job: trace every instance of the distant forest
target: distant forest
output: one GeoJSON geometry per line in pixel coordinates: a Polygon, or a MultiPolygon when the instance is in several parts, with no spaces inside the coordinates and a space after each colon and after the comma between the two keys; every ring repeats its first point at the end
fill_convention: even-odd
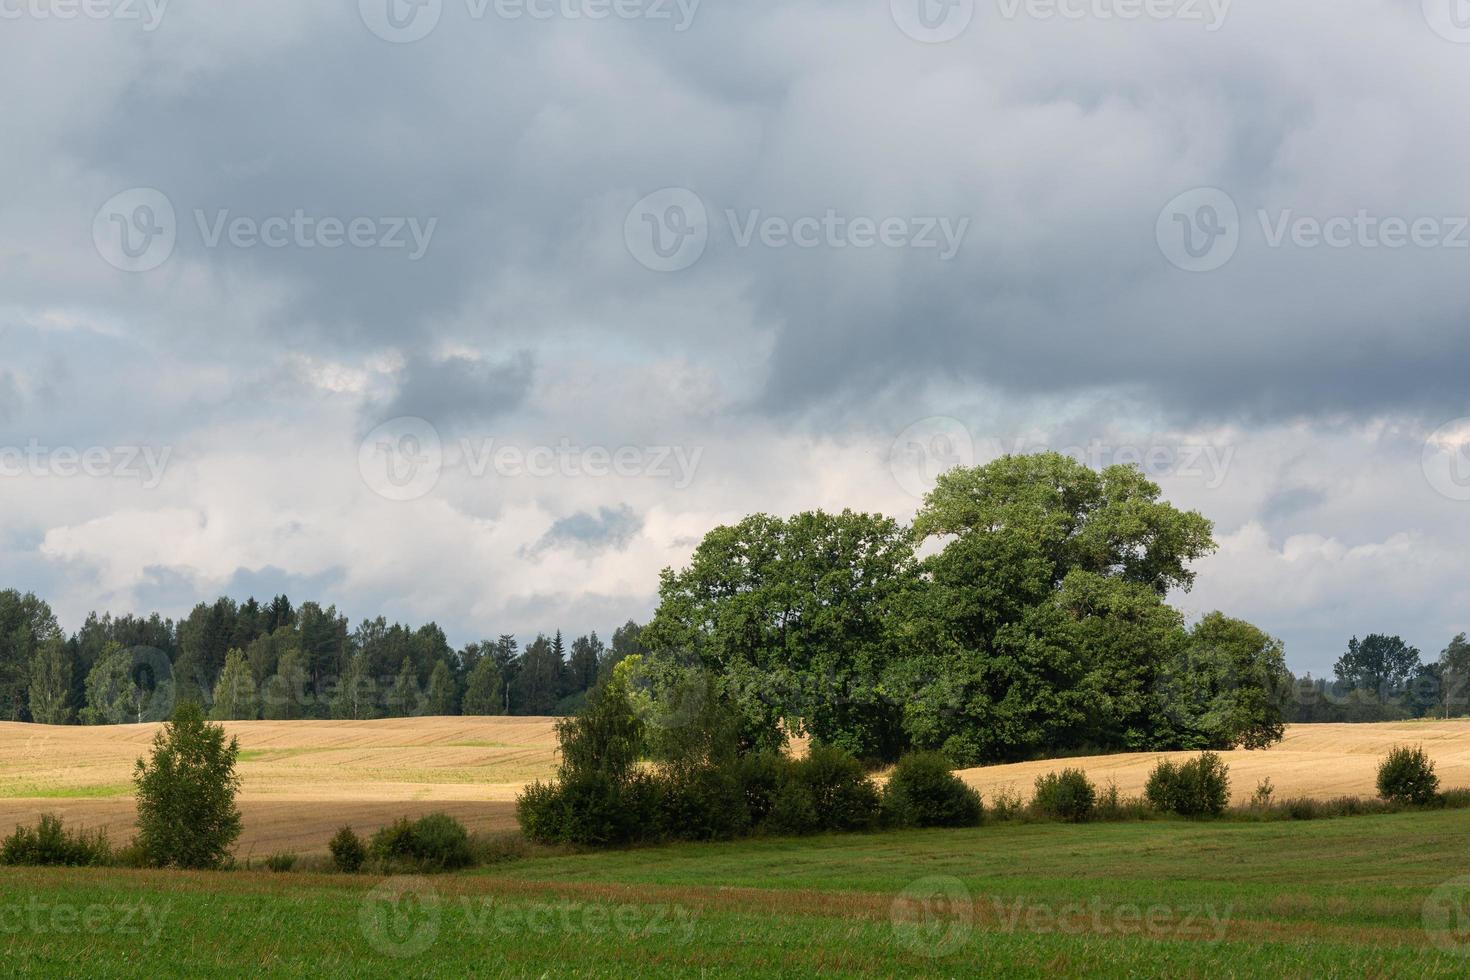
{"type": "Polygon", "coordinates": [[[167,718],[176,702],[187,699],[202,703],[216,720],[281,719],[363,719],[425,715],[561,715],[575,712],[591,688],[627,655],[641,653],[638,624],[630,621],[615,629],[606,644],[595,631],[567,642],[560,631],[538,636],[523,649],[512,634],[454,649],[435,622],[415,628],[378,617],[353,626],[335,607],[307,601],[297,606],[284,594],[266,602],[221,597],[211,604],[202,603],[178,623],[154,613],[147,617],[91,613],[76,634],[66,637],[48,603],[34,595],[0,590],[0,720],[96,724],[133,723],[167,718]]]}

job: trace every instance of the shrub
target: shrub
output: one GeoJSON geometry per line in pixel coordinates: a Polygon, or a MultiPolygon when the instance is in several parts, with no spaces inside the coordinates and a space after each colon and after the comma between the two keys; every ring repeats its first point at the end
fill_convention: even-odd
{"type": "Polygon", "coordinates": [[[1032,805],[1033,810],[1040,815],[1072,822],[1084,822],[1093,816],[1096,798],[1095,788],[1082,770],[1070,768],[1050,773],[1037,777],[1032,805]]]}
{"type": "Polygon", "coordinates": [[[1010,785],[1006,788],[992,792],[990,806],[990,813],[995,819],[1005,821],[1013,819],[1022,814],[1024,807],[1020,795],[1010,785]]]}
{"type": "Polygon", "coordinates": [[[389,867],[407,864],[418,870],[427,871],[452,870],[468,866],[472,861],[468,833],[458,821],[442,813],[435,813],[413,822],[404,817],[382,829],[372,838],[371,849],[373,856],[389,867]]]}
{"type": "Polygon", "coordinates": [[[804,782],[794,778],[785,778],[781,782],[773,798],[762,828],[771,833],[785,835],[801,835],[815,833],[822,829],[822,822],[818,814],[813,796],[804,782]]]}
{"type": "Polygon", "coordinates": [[[742,790],[746,809],[751,826],[758,826],[765,822],[773,807],[789,763],[785,757],[776,752],[761,751],[748,754],[740,758],[737,764],[737,774],[742,790]]]}
{"type": "Polygon", "coordinates": [[[1132,819],[1147,819],[1151,814],[1148,805],[1141,797],[1123,797],[1114,781],[1110,780],[1107,786],[1097,796],[1093,816],[1094,820],[1118,821],[1132,819]]]}
{"type": "Polygon", "coordinates": [[[1420,747],[1399,746],[1394,748],[1380,764],[1377,777],[1377,787],[1381,798],[1402,804],[1423,806],[1435,801],[1439,781],[1432,762],[1420,747]]]}
{"type": "Polygon", "coordinates": [[[1265,809],[1270,807],[1274,793],[1274,786],[1269,776],[1268,776],[1261,779],[1252,795],[1251,806],[1256,809],[1265,809]]]}
{"type": "Polygon", "coordinates": [[[1178,765],[1167,760],[1161,760],[1151,772],[1146,785],[1145,795],[1150,805],[1158,810],[1191,817],[1202,816],[1220,816],[1228,803],[1229,785],[1228,767],[1214,752],[1205,752],[1196,758],[1178,765]]]}
{"type": "Polygon", "coordinates": [[[367,857],[367,848],[361,837],[349,826],[342,826],[330,842],[329,847],[335,867],[342,872],[351,874],[360,871],[367,857]]]}
{"type": "Polygon", "coordinates": [[[953,773],[946,758],[938,752],[918,752],[901,757],[882,793],[882,811],[885,824],[896,827],[950,827],[973,826],[981,821],[983,810],[981,797],[953,773]]]}
{"type": "Polygon", "coordinates": [[[788,778],[804,787],[810,793],[821,830],[848,831],[869,828],[876,822],[880,804],[879,792],[859,761],[847,751],[831,746],[813,745],[806,757],[793,763],[788,770],[788,778]]]}
{"type": "Polygon", "coordinates": [[[241,817],[234,803],[240,781],[234,770],[239,748],[235,738],[226,742],[223,728],[206,722],[202,710],[193,702],[184,702],[154,738],[150,762],[138,761],[135,768],[136,800],[139,832],[137,842],[147,864],[159,867],[174,865],[183,868],[219,868],[228,861],[230,850],[241,831],[241,817]]]}
{"type": "Polygon", "coordinates": [[[266,866],[270,871],[280,873],[290,872],[295,865],[297,857],[294,853],[283,852],[269,856],[266,861],[266,866]]]}
{"type": "Polygon", "coordinates": [[[569,843],[593,846],[619,845],[654,836],[659,828],[660,786],[645,773],[634,773],[620,781],[602,773],[588,772],[564,776],[555,784],[534,784],[523,791],[517,802],[517,815],[521,828],[528,838],[543,843],[569,843]]]}
{"type": "Polygon", "coordinates": [[[477,833],[471,835],[471,849],[475,866],[486,866],[506,863],[524,858],[530,853],[529,842],[520,832],[501,832],[491,834],[477,833]]]}
{"type": "Polygon", "coordinates": [[[51,814],[41,815],[38,826],[34,828],[17,826],[15,833],[0,843],[0,864],[35,866],[104,866],[112,861],[112,849],[104,834],[100,831],[90,835],[83,831],[68,832],[64,828],[60,817],[51,814]]]}
{"type": "Polygon", "coordinates": [[[660,782],[658,797],[662,834],[668,837],[693,840],[730,839],[749,831],[750,817],[739,772],[734,766],[706,766],[667,774],[660,782]]]}

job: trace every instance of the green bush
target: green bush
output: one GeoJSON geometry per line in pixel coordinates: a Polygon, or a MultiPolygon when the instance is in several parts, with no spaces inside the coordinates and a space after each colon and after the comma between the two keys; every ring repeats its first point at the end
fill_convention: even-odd
{"type": "Polygon", "coordinates": [[[1145,795],[1150,805],[1158,810],[1189,817],[1218,816],[1224,812],[1229,800],[1229,782],[1228,767],[1214,752],[1204,752],[1199,757],[1180,764],[1162,759],[1151,772],[1146,785],[1145,795]]]}
{"type": "Polygon", "coordinates": [[[879,792],[859,761],[847,751],[831,746],[813,745],[805,758],[795,761],[787,770],[788,779],[804,787],[809,794],[818,818],[819,829],[831,831],[850,831],[870,828],[876,823],[880,804],[879,792]]]}
{"type": "Polygon", "coordinates": [[[90,835],[83,831],[68,832],[64,828],[60,817],[51,814],[41,815],[38,826],[33,829],[18,825],[14,834],[6,838],[0,846],[0,864],[16,866],[103,866],[109,864],[113,858],[111,846],[101,831],[90,835]]]}
{"type": "Polygon", "coordinates": [[[818,814],[812,793],[803,781],[786,776],[781,781],[772,799],[770,808],[761,827],[766,832],[779,835],[802,835],[816,833],[822,829],[822,821],[818,814]]]}
{"type": "Polygon", "coordinates": [[[1399,746],[1394,748],[1380,764],[1377,776],[1377,786],[1379,794],[1384,799],[1401,804],[1423,806],[1435,801],[1439,783],[1433,763],[1420,747],[1399,746]]]}
{"type": "Polygon", "coordinates": [[[1051,772],[1037,778],[1031,808],[1039,815],[1071,822],[1085,822],[1093,817],[1096,800],[1096,789],[1081,769],[1068,768],[1059,772],[1051,772]]]}
{"type": "Polygon", "coordinates": [[[330,842],[329,847],[335,867],[342,872],[352,874],[360,871],[367,857],[367,847],[359,835],[349,826],[342,826],[330,842]]]}
{"type": "Polygon", "coordinates": [[[981,797],[953,773],[945,756],[936,752],[920,752],[903,756],[890,776],[882,795],[882,814],[885,825],[896,827],[950,827],[973,826],[981,821],[983,810],[981,797]]]}
{"type": "Polygon", "coordinates": [[[267,869],[273,872],[282,873],[289,872],[294,868],[297,858],[294,853],[284,852],[274,854],[267,858],[266,863],[267,869]]]}
{"type": "Polygon", "coordinates": [[[562,776],[559,782],[552,784],[536,783],[524,790],[517,801],[517,815],[521,828],[529,839],[542,843],[568,843],[592,846],[615,846],[655,837],[660,827],[659,810],[661,786],[645,773],[633,773],[621,780],[595,771],[562,776]]]}
{"type": "Polygon", "coordinates": [[[139,761],[135,765],[136,802],[139,833],[136,842],[147,864],[158,867],[171,866],[195,869],[218,868],[226,864],[243,825],[234,801],[240,784],[234,768],[239,752],[235,738],[226,741],[222,726],[207,723],[200,707],[187,701],[179,706],[173,717],[155,736],[149,762],[139,761]]]}
{"type": "Polygon", "coordinates": [[[751,826],[758,826],[764,823],[771,812],[789,764],[788,760],[779,753],[770,751],[758,751],[742,756],[737,763],[737,775],[743,791],[745,806],[751,826]]]}
{"type": "Polygon", "coordinates": [[[370,849],[373,856],[389,868],[407,865],[421,871],[438,871],[453,870],[469,866],[472,862],[468,833],[458,821],[442,813],[435,813],[413,821],[403,818],[383,828],[373,837],[370,849]]]}
{"type": "Polygon", "coordinates": [[[707,766],[665,775],[660,782],[659,802],[662,836],[690,840],[727,840],[747,833],[751,822],[744,789],[736,766],[707,766]]]}

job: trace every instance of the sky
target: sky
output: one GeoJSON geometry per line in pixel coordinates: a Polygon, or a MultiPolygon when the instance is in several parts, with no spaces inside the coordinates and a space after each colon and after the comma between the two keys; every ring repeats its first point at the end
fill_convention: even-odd
{"type": "Polygon", "coordinates": [[[1470,11],[1462,0],[367,0],[168,3],[163,0],[0,0],[0,584],[45,596],[70,630],[92,609],[180,614],[218,594],[318,598],[350,616],[439,622],[456,644],[505,633],[609,631],[654,609],[659,569],[684,564],[705,531],[750,513],[852,508],[910,519],[939,470],[1053,448],[1094,464],[1139,462],[1174,502],[1212,518],[1219,547],[1176,603],[1190,618],[1221,608],[1282,638],[1293,670],[1326,673],[1352,634],[1397,633],[1431,657],[1470,623],[1470,142],[1461,93],[1470,90],[1470,11]]]}

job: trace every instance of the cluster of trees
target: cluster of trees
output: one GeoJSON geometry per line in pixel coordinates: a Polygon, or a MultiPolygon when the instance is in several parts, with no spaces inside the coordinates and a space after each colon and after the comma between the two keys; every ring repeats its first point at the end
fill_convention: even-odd
{"type": "Polygon", "coordinates": [[[1334,666],[1334,680],[1314,679],[1309,674],[1292,682],[1289,720],[1301,722],[1359,722],[1401,720],[1424,717],[1452,717],[1470,710],[1470,640],[1461,632],[1446,645],[1436,661],[1424,663],[1420,651],[1396,635],[1370,634],[1360,640],[1354,636],[1334,666]]]}
{"type": "Polygon", "coordinates": [[[338,610],[307,601],[296,608],[285,595],[263,604],[252,598],[240,604],[226,597],[197,607],[177,624],[156,614],[146,617],[90,614],[76,634],[67,637],[47,603],[35,595],[0,590],[0,719],[55,724],[112,724],[165,720],[177,704],[193,700],[217,720],[324,718],[358,719],[418,715],[546,715],[571,713],[621,658],[641,652],[640,627],[631,621],[615,630],[608,644],[594,632],[566,643],[560,632],[539,636],[522,650],[511,634],[455,650],[434,622],[415,629],[377,617],[352,628],[338,610]]]}
{"type": "Polygon", "coordinates": [[[796,731],[869,760],[891,760],[912,749],[939,749],[957,766],[1089,752],[1259,747],[1281,738],[1284,716],[1280,695],[1290,687],[1281,643],[1248,623],[1212,612],[1190,628],[1165,597],[1194,583],[1190,563],[1214,549],[1210,521],[1160,500],[1160,489],[1135,467],[1113,466],[1098,472],[1060,454],[1043,452],[942,474],[910,527],[879,514],[811,512],[784,519],[760,514],[707,534],[686,569],[662,574],[660,607],[642,636],[650,651],[638,668],[655,701],[680,688],[677,678],[693,670],[711,673],[743,719],[742,741],[757,748],[774,748],[796,731]]]}

